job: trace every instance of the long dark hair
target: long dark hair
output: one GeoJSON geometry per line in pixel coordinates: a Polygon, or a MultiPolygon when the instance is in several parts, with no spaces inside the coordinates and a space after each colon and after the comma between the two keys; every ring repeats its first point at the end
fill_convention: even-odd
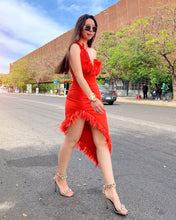
{"type": "MultiPolygon", "coordinates": [[[[58,66],[56,67],[55,72],[57,74],[63,73],[67,74],[69,71],[69,54],[70,48],[72,44],[78,42],[80,40],[81,34],[83,27],[85,24],[86,20],[90,18],[91,19],[95,22],[95,26],[97,27],[97,23],[93,15],[90,15],[87,14],[83,15],[78,19],[73,32],[70,42],[69,46],[66,53],[64,57],[58,66]]],[[[87,43],[89,48],[92,44],[95,38],[96,34],[95,32],[95,34],[87,43]]]]}

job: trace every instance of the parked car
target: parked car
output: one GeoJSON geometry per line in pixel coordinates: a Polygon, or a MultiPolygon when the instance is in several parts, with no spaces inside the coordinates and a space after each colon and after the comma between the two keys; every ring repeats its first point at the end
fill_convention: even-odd
{"type": "Polygon", "coordinates": [[[117,94],[115,90],[112,90],[107,87],[108,86],[102,85],[98,85],[99,87],[100,92],[102,100],[102,101],[111,105],[115,102],[113,101],[116,101],[117,97],[117,94]]]}

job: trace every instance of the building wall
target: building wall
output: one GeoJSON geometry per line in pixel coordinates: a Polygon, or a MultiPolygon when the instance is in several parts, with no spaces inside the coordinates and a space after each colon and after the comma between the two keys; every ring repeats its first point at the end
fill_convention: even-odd
{"type": "MultiPolygon", "coordinates": [[[[96,39],[105,31],[112,31],[117,32],[121,28],[126,25],[132,23],[134,20],[148,16],[152,14],[152,8],[156,6],[159,3],[169,4],[176,3],[176,0],[122,0],[118,2],[95,16],[98,24],[98,30],[96,39]]],[[[30,62],[37,57],[46,57],[49,63],[52,60],[53,65],[57,65],[61,60],[66,51],[69,41],[73,31],[73,29],[55,39],[51,41],[34,51],[21,58],[27,58],[30,62]]],[[[11,70],[20,59],[11,64],[9,65],[11,70]]],[[[96,40],[95,43],[96,45],[96,40]]]]}

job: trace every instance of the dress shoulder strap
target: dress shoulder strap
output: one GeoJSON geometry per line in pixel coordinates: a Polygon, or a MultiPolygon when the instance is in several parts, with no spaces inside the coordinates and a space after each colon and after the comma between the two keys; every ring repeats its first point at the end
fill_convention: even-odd
{"type": "Polygon", "coordinates": [[[81,48],[79,49],[84,49],[84,43],[80,44],[82,43],[77,42],[75,43],[79,45],[78,46],[81,48]]]}

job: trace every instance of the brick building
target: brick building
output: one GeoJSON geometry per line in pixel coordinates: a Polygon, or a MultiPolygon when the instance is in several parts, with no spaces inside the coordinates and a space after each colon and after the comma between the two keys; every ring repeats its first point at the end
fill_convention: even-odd
{"type": "MultiPolygon", "coordinates": [[[[101,12],[95,16],[98,24],[98,30],[96,39],[105,31],[112,31],[117,32],[121,28],[126,25],[132,23],[134,20],[148,16],[152,14],[152,10],[158,3],[167,4],[172,5],[170,4],[176,3],[176,0],[121,0],[105,10],[101,12]]],[[[21,58],[21,59],[26,58],[30,62],[37,57],[44,56],[48,62],[52,62],[53,66],[57,65],[64,55],[68,45],[73,29],[55,39],[49,42],[41,47],[21,58]]],[[[20,59],[9,65],[11,70],[20,59]]],[[[96,40],[95,43],[96,45],[96,40]]]]}

